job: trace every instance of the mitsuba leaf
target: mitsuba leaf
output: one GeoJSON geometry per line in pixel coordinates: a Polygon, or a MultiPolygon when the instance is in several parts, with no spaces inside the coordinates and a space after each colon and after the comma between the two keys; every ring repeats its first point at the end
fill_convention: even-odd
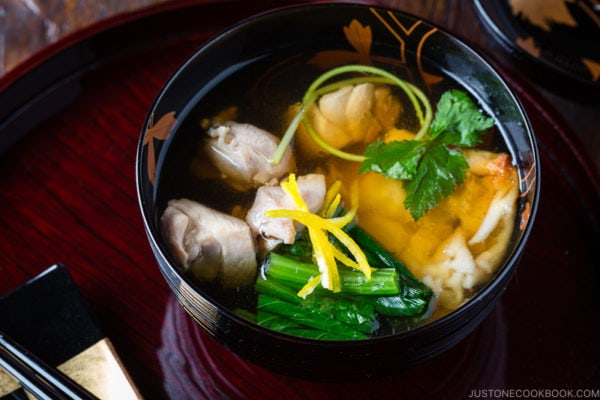
{"type": "Polygon", "coordinates": [[[407,193],[404,204],[406,209],[410,212],[415,221],[419,219],[431,209],[438,205],[442,200],[453,192],[456,186],[460,185],[465,179],[465,171],[468,167],[467,161],[459,150],[449,148],[443,144],[437,143],[431,143],[421,159],[414,178],[404,182],[404,188],[407,193]]]}
{"type": "Polygon", "coordinates": [[[425,151],[427,143],[423,141],[415,140],[405,140],[386,143],[378,141],[368,146],[365,151],[366,160],[361,165],[359,172],[375,171],[384,175],[392,179],[401,180],[408,180],[413,179],[417,171],[417,166],[421,157],[425,151]]]}
{"type": "Polygon", "coordinates": [[[476,146],[481,143],[484,131],[493,126],[494,119],[484,116],[466,93],[459,90],[451,90],[444,93],[438,102],[436,111],[427,136],[419,140],[409,140],[386,143],[380,141],[366,147],[365,158],[358,172],[374,171],[393,179],[402,181],[407,195],[404,203],[405,207],[416,221],[454,191],[465,179],[465,172],[469,166],[460,149],[476,146]]]}
{"type": "Polygon", "coordinates": [[[471,147],[480,144],[482,140],[482,136],[481,132],[486,130],[493,126],[494,122],[492,118],[486,117],[481,113],[474,102],[470,99],[466,93],[458,90],[451,90],[444,93],[439,100],[434,118],[429,131],[430,139],[445,143],[449,145],[464,147],[471,147]]]}

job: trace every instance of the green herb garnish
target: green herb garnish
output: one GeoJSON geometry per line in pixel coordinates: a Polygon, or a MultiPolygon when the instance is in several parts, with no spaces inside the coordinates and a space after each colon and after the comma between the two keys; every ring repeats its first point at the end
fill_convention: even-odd
{"type": "Polygon", "coordinates": [[[293,120],[284,135],[273,157],[273,163],[277,164],[296,131],[299,124],[303,123],[308,133],[317,144],[330,153],[341,158],[362,163],[359,172],[375,171],[389,178],[402,181],[407,194],[404,205],[416,221],[454,191],[464,180],[469,166],[460,149],[475,146],[482,142],[482,134],[494,124],[493,119],[483,115],[467,94],[459,90],[451,90],[444,93],[439,100],[435,114],[432,121],[431,106],[427,98],[417,87],[378,68],[358,65],[350,65],[331,70],[323,74],[312,83],[303,98],[300,111],[293,120]],[[305,112],[324,94],[336,90],[345,85],[353,85],[364,82],[379,83],[394,85],[402,89],[412,104],[421,127],[413,140],[396,141],[387,143],[378,141],[368,146],[363,155],[352,154],[333,148],[323,141],[314,130],[305,112]],[[340,81],[324,86],[325,81],[337,76],[349,72],[367,74],[372,74],[340,81]]]}
{"type": "Polygon", "coordinates": [[[482,133],[494,124],[493,119],[484,116],[469,97],[463,91],[451,90],[444,93],[441,97],[427,136],[421,139],[398,141],[388,143],[378,142],[368,146],[365,152],[366,158],[361,165],[360,172],[373,171],[380,173],[390,178],[403,181],[407,196],[404,203],[415,221],[421,218],[425,213],[439,204],[443,198],[451,194],[465,179],[465,172],[469,165],[459,148],[473,147],[482,142],[482,133]]]}

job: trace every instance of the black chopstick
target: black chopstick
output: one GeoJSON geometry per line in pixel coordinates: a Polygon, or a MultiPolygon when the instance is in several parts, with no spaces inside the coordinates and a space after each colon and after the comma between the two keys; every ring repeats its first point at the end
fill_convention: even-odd
{"type": "Polygon", "coordinates": [[[41,400],[66,399],[64,400],[78,399],[85,400],[97,398],[57,369],[46,364],[6,335],[0,330],[0,367],[4,368],[8,373],[20,383],[22,387],[41,400]]]}

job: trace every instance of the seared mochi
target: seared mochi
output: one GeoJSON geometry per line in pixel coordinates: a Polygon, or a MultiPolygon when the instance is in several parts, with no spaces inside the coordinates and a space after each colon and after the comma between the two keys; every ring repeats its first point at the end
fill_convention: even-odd
{"type": "MultiPolygon", "coordinates": [[[[259,245],[262,251],[270,251],[281,243],[290,244],[294,243],[297,231],[303,227],[289,218],[267,218],[264,214],[266,210],[283,209],[297,209],[293,200],[278,184],[277,186],[263,186],[258,189],[254,202],[247,214],[246,220],[251,229],[260,239],[259,245]]],[[[315,213],[319,211],[323,205],[326,192],[325,176],[321,174],[309,174],[297,178],[297,184],[301,195],[307,205],[310,212],[315,213]]]]}
{"type": "Polygon", "coordinates": [[[277,182],[279,178],[294,169],[295,164],[293,154],[290,147],[287,148],[281,161],[276,165],[271,164],[271,158],[279,143],[279,139],[269,132],[250,124],[240,123],[231,121],[214,125],[208,129],[209,139],[205,141],[204,148],[205,153],[212,163],[220,172],[223,177],[231,186],[240,191],[257,188],[265,184],[277,182]]]}
{"type": "Polygon", "coordinates": [[[254,238],[249,226],[241,219],[220,212],[188,199],[178,199],[169,201],[168,205],[161,218],[163,230],[172,254],[185,270],[189,271],[200,280],[209,281],[220,279],[226,288],[242,287],[253,283],[257,272],[256,249],[254,238]]]}

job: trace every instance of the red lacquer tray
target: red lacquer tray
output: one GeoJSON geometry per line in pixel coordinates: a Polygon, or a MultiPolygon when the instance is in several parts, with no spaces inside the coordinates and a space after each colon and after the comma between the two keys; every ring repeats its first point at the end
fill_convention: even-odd
{"type": "Polygon", "coordinates": [[[57,262],[65,264],[111,340],[144,398],[413,398],[464,398],[487,389],[594,389],[600,381],[599,265],[600,187],[597,169],[578,149],[579,144],[549,106],[541,102],[535,92],[516,77],[506,77],[527,110],[539,142],[542,167],[542,193],[536,223],[517,273],[498,306],[479,328],[449,352],[417,368],[350,382],[317,382],[280,375],[239,359],[203,332],[176,304],[154,261],[144,233],[135,190],[134,165],[137,143],[144,117],[158,91],[175,69],[216,31],[269,6],[269,2],[182,2],[172,2],[133,14],[127,14],[80,32],[50,47],[0,80],[0,241],[0,293],[5,293],[57,262]]]}

